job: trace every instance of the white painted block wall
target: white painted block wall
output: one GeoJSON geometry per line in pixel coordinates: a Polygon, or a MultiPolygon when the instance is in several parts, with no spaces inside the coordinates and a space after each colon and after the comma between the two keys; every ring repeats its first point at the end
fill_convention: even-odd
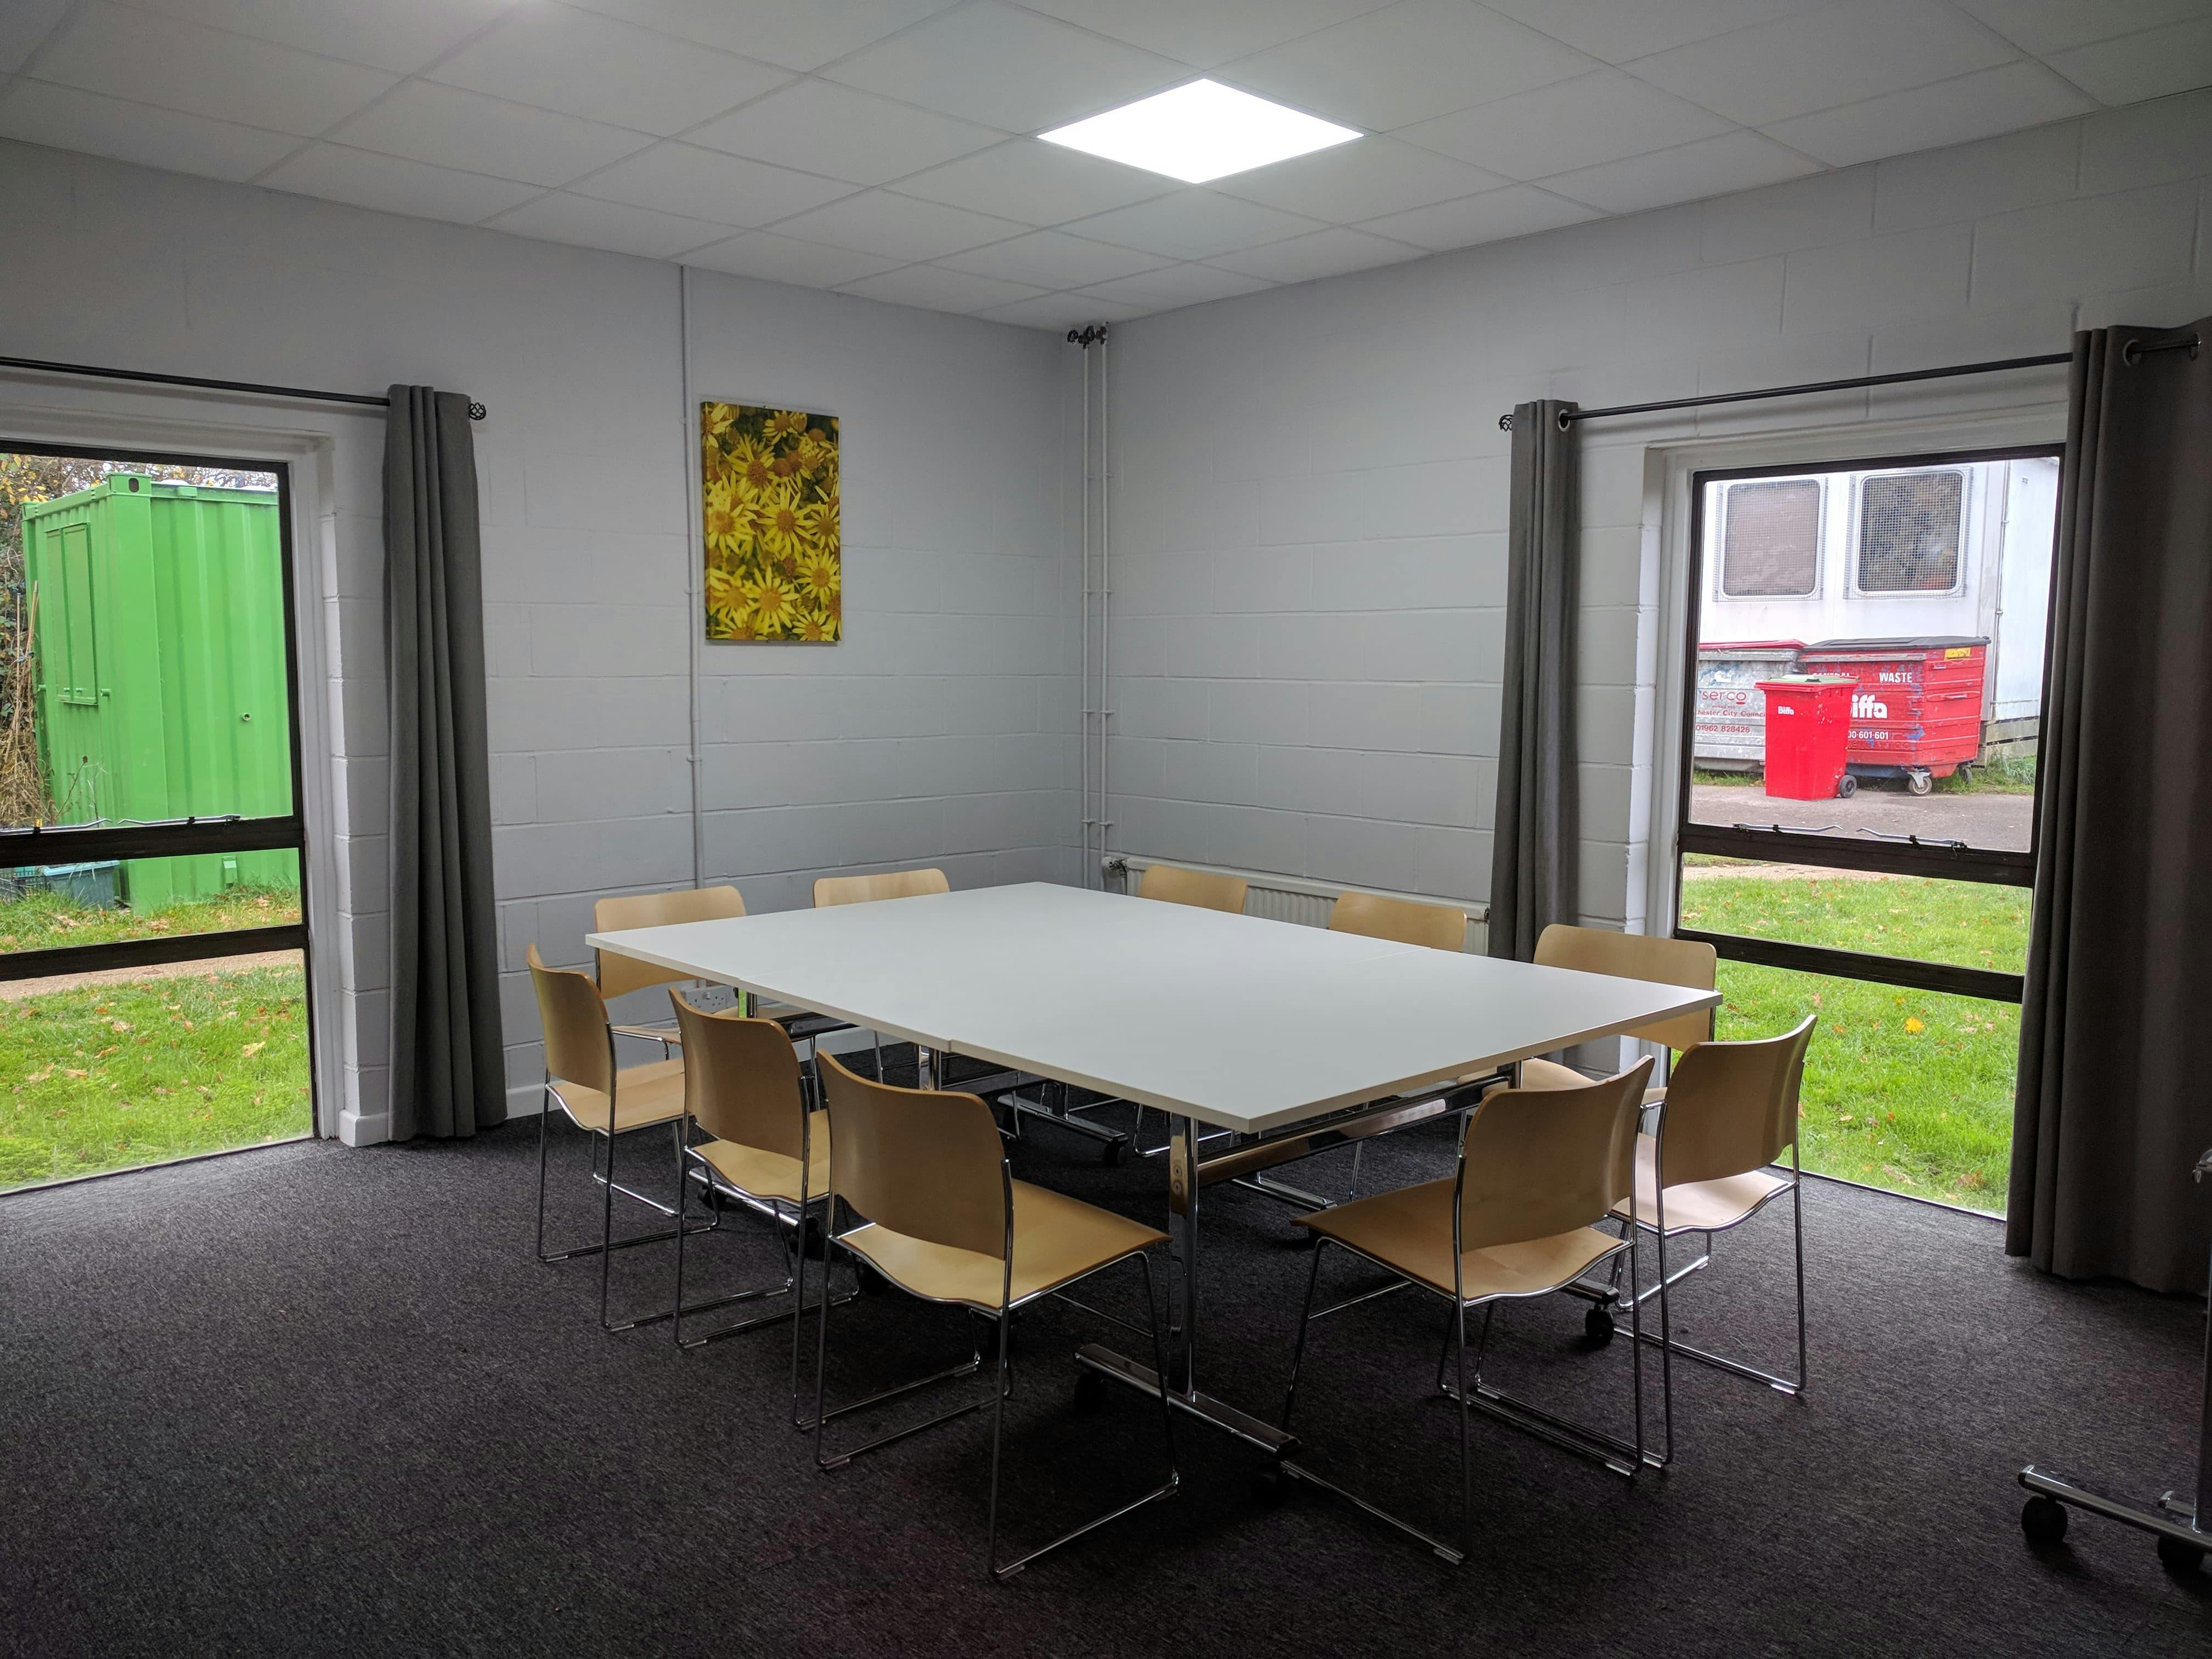
{"type": "MultiPolygon", "coordinates": [[[[9,355],[375,392],[398,380],[465,392],[491,408],[476,431],[484,544],[495,866],[511,1107],[534,1110],[541,1062],[523,953],[534,939],[550,962],[579,963],[592,896],[692,883],[686,679],[687,446],[675,267],[0,143],[0,331],[9,355]]],[[[1050,334],[701,272],[693,277],[694,376],[700,396],[787,401],[841,416],[845,443],[848,641],[835,647],[708,647],[703,711],[706,878],[735,880],[756,909],[805,904],[814,873],[856,866],[940,863],[957,883],[1075,877],[1075,352],[1050,334]]],[[[362,1139],[381,1133],[387,1097],[386,733],[381,649],[381,419],[6,378],[0,403],[206,414],[337,434],[329,596],[339,933],[319,959],[343,981],[343,1108],[362,1139]]]]}
{"type": "MultiPolygon", "coordinates": [[[[1117,325],[1113,771],[1119,848],[1346,883],[1480,899],[1488,890],[1502,646],[1509,440],[1496,418],[1518,402],[1548,395],[1600,406],[2067,349],[2073,329],[2119,321],[2177,324],[2212,309],[2212,94],[2197,93],[1948,150],[1923,153],[1729,198],[1579,227],[1117,325]]],[[[1662,544],[1647,528],[1646,450],[1709,434],[1782,431],[1931,411],[1995,410],[2063,398],[2063,369],[1912,390],[1765,404],[1584,427],[1580,654],[1581,909],[1589,921],[1640,927],[1651,798],[1662,544]]]]}

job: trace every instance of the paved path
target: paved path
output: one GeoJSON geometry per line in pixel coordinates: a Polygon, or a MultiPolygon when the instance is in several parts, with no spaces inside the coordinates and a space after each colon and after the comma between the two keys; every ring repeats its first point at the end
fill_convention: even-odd
{"type": "Polygon", "coordinates": [[[13,1002],[50,993],[94,986],[121,984],[211,973],[233,973],[249,969],[301,965],[304,956],[298,949],[196,959],[179,963],[144,965],[23,980],[0,981],[0,1002],[13,1002]]]}
{"type": "Polygon", "coordinates": [[[1920,798],[1881,784],[1865,784],[1849,799],[1808,801],[1770,798],[1759,788],[1734,786],[1693,785],[1692,810],[1698,822],[1727,825],[1740,823],[1814,830],[1832,827],[1845,836],[1863,827],[1893,836],[1911,834],[1927,839],[1962,840],[1980,848],[2026,851],[2030,846],[2034,797],[2028,793],[1937,792],[1920,798]]]}

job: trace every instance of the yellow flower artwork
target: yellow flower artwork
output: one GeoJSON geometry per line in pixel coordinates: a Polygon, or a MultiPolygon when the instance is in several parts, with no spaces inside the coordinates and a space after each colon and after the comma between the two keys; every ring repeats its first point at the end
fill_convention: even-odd
{"type": "Polygon", "coordinates": [[[842,566],[838,423],[834,416],[769,407],[707,402],[701,404],[706,636],[709,641],[836,642],[842,633],[842,566]]]}

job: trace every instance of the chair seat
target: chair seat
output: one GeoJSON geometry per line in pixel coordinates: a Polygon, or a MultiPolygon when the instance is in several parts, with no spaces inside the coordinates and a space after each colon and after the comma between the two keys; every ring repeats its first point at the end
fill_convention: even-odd
{"type": "MultiPolygon", "coordinates": [[[[1711,1181],[1668,1185],[1665,1195],[1667,1231],[1671,1234],[1686,1231],[1710,1231],[1725,1229],[1743,1220],[1791,1183],[1762,1170],[1756,1170],[1711,1181]]],[[[1637,1184],[1638,1214],[1645,1228],[1654,1227],[1657,1214],[1657,1191],[1655,1173],[1656,1143],[1653,1136],[1638,1135],[1637,1184]]],[[[1616,1206],[1613,1213],[1627,1219],[1629,1208],[1626,1203],[1616,1206]]]]}
{"type": "MultiPolygon", "coordinates": [[[[671,1121],[684,1112],[684,1061],[679,1057],[618,1070],[617,1074],[615,1133],[622,1133],[671,1121]]],[[[601,1133],[608,1133],[608,1103],[605,1094],[570,1082],[556,1080],[551,1087],[562,1109],[579,1127],[601,1133]]]]}
{"type": "MultiPolygon", "coordinates": [[[[692,1149],[732,1188],[753,1198],[781,1200],[795,1205],[801,1200],[799,1160],[794,1157],[722,1139],[702,1144],[692,1149]]],[[[828,1188],[830,1129],[827,1112],[817,1111],[809,1115],[809,1158],[805,1194],[809,1201],[824,1197],[828,1188]]]]}
{"type": "MultiPolygon", "coordinates": [[[[1589,1075],[1554,1061],[1535,1057],[1521,1062],[1521,1086],[1527,1088],[1577,1088],[1585,1086],[1595,1079],[1589,1075]]],[[[1643,1103],[1647,1107],[1661,1103],[1667,1094],[1664,1084],[1647,1087],[1643,1103]]]]}
{"type": "MultiPolygon", "coordinates": [[[[1446,1178],[1378,1194],[1293,1219],[1298,1224],[1349,1246],[1448,1297],[1455,1292],[1451,1247],[1455,1182],[1446,1178]]],[[[1624,1242],[1587,1226],[1549,1237],[1467,1250],[1462,1256],[1461,1278],[1466,1300],[1536,1294],[1559,1288],[1625,1246],[1624,1242]]]]}
{"type": "MultiPolygon", "coordinates": [[[[1057,1288],[1134,1252],[1165,1240],[1167,1235],[1111,1212],[1022,1181],[1012,1182],[1014,1230],[1011,1298],[1015,1304],[1057,1288]]],[[[1006,1289],[1006,1267],[997,1257],[927,1242],[869,1223],[839,1238],[887,1278],[915,1295],[995,1312],[1006,1289]]]]}

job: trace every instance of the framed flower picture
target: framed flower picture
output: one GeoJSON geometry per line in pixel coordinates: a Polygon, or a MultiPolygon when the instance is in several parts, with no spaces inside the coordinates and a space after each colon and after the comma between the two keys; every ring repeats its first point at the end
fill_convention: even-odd
{"type": "Polygon", "coordinates": [[[704,631],[708,641],[836,643],[842,635],[842,562],[838,422],[832,416],[709,400],[700,406],[704,559],[704,631]]]}

